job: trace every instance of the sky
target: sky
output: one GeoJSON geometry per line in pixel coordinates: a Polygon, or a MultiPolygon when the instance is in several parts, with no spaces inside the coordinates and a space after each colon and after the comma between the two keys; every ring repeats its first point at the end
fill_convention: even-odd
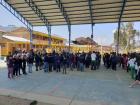
{"type": "MultiPolygon", "coordinates": [[[[104,24],[95,24],[94,29],[94,37],[93,39],[98,43],[104,45],[109,45],[113,43],[113,32],[116,28],[117,29],[118,24],[116,23],[108,23],[104,24]]],[[[3,26],[14,25],[18,27],[27,27],[15,17],[8,11],[0,5],[0,25],[3,26]]],[[[91,35],[91,25],[72,25],[71,28],[72,33],[71,35],[71,39],[74,40],[75,38],[82,37],[90,37],[91,35]]],[[[53,26],[52,29],[52,35],[56,35],[68,39],[68,35],[69,35],[68,31],[68,27],[66,26],[53,26]]],[[[47,28],[45,27],[33,27],[34,30],[42,32],[47,33],[47,28]]],[[[134,25],[134,27],[138,30],[140,30],[140,22],[135,22],[134,25]]]]}

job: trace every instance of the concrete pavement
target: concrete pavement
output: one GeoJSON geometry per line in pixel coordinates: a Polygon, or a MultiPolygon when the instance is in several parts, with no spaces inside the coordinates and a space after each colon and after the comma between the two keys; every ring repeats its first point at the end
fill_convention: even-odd
{"type": "Polygon", "coordinates": [[[116,71],[108,70],[107,70],[103,67],[99,68],[101,69],[95,71],[87,70],[84,72],[76,71],[68,71],[68,75],[63,75],[62,73],[58,73],[54,72],[50,73],[45,73],[42,71],[35,71],[31,74],[29,74],[26,76],[23,75],[13,80],[9,80],[7,77],[7,73],[6,69],[0,70],[0,95],[10,95],[16,97],[27,99],[36,100],[43,102],[50,103],[56,105],[140,105],[140,87],[130,88],[128,87],[131,82],[132,84],[132,81],[130,77],[125,71],[121,70],[116,71]]]}

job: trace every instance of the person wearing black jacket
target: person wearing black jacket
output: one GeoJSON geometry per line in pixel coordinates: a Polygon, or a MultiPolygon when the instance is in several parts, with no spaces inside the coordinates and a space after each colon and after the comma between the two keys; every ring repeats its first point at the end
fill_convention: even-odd
{"type": "Polygon", "coordinates": [[[34,60],[34,57],[32,53],[29,53],[28,56],[27,60],[28,66],[28,72],[31,73],[32,73],[32,68],[34,60]]]}
{"type": "Polygon", "coordinates": [[[51,53],[50,55],[49,53],[48,60],[49,68],[49,72],[52,72],[53,62],[54,62],[54,58],[51,53]]]}
{"type": "Polygon", "coordinates": [[[18,67],[18,74],[21,75],[20,69],[21,71],[22,69],[22,59],[21,54],[16,55],[18,56],[18,64],[19,62],[18,67]]]}
{"type": "Polygon", "coordinates": [[[63,74],[66,74],[67,72],[66,67],[67,69],[67,59],[66,54],[63,54],[62,57],[62,64],[63,70],[63,74]]]}
{"type": "Polygon", "coordinates": [[[43,66],[43,57],[42,53],[39,53],[39,70],[42,70],[43,66]]]}
{"type": "Polygon", "coordinates": [[[89,68],[91,61],[91,54],[89,52],[87,55],[86,53],[85,62],[85,67],[88,68],[89,68]]]}
{"type": "Polygon", "coordinates": [[[49,66],[48,62],[49,60],[46,52],[44,55],[44,72],[49,72],[49,66]]]}
{"type": "Polygon", "coordinates": [[[79,59],[79,68],[82,73],[84,70],[85,57],[84,54],[80,54],[79,59]]]}
{"type": "Polygon", "coordinates": [[[97,52],[96,55],[96,68],[99,69],[101,60],[101,56],[99,52],[97,52]]]}
{"type": "Polygon", "coordinates": [[[23,55],[22,62],[22,71],[24,75],[27,75],[26,70],[26,64],[27,60],[26,62],[27,58],[26,60],[26,55],[23,55]]]}
{"type": "Polygon", "coordinates": [[[16,55],[14,55],[13,60],[14,65],[13,69],[14,67],[13,75],[15,76],[19,76],[18,72],[19,68],[19,63],[18,56],[16,55]]]}
{"type": "Polygon", "coordinates": [[[38,71],[40,62],[40,58],[38,53],[36,53],[35,56],[35,61],[36,71],[38,71]]]}
{"type": "Polygon", "coordinates": [[[13,78],[13,67],[14,65],[13,58],[10,54],[9,57],[7,60],[8,72],[8,78],[11,79],[13,78]]]}
{"type": "Polygon", "coordinates": [[[112,53],[111,60],[112,70],[115,70],[116,71],[117,59],[116,53],[112,53]]]}
{"type": "Polygon", "coordinates": [[[60,62],[61,58],[58,53],[57,55],[56,53],[56,71],[59,72],[61,71],[60,62]]]}
{"type": "Polygon", "coordinates": [[[105,65],[107,69],[109,69],[111,65],[111,63],[110,54],[106,53],[104,60],[105,58],[105,65]]]}

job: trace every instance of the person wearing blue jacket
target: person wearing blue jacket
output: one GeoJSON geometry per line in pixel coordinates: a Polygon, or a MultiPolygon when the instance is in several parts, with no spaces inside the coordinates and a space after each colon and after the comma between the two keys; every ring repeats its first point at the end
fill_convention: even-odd
{"type": "Polygon", "coordinates": [[[44,72],[49,72],[49,65],[48,61],[48,59],[49,61],[48,56],[46,52],[44,55],[44,72]]]}
{"type": "Polygon", "coordinates": [[[55,60],[56,64],[56,71],[59,72],[61,71],[61,67],[60,69],[61,62],[60,64],[61,56],[60,58],[59,54],[56,54],[56,60],[55,58],[56,62],[55,60]]]}

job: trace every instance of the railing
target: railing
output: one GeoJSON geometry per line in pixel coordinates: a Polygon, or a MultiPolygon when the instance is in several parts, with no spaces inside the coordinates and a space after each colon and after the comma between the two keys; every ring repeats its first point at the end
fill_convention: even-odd
{"type": "MultiPolygon", "coordinates": [[[[48,44],[48,41],[40,40],[34,39],[33,42],[35,44],[46,44],[44,45],[48,44]]],[[[51,44],[61,45],[65,45],[63,43],[53,42],[52,40],[51,44]]]]}

